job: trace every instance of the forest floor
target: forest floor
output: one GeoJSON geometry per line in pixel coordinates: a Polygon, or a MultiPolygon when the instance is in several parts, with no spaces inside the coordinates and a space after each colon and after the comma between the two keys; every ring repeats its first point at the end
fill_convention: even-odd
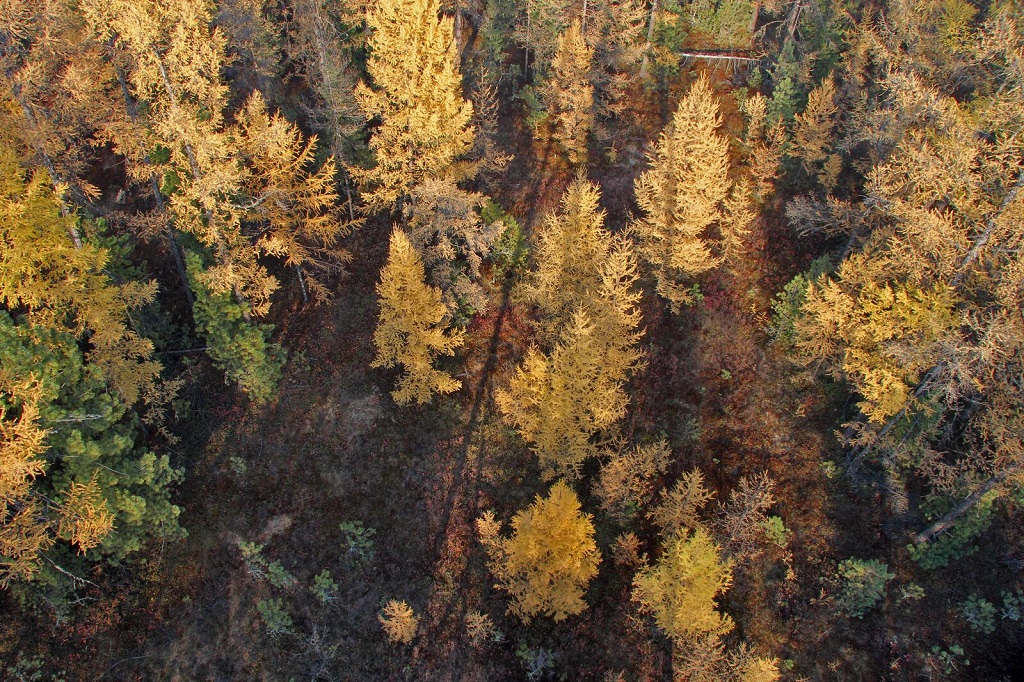
{"type": "MultiPolygon", "coordinates": [[[[61,661],[70,680],[263,680],[296,679],[385,680],[520,680],[540,648],[554,653],[555,680],[605,680],[620,672],[629,681],[670,679],[669,644],[630,601],[631,571],[609,559],[617,523],[597,513],[598,543],[606,559],[587,593],[590,609],[557,625],[541,619],[526,627],[505,614],[505,596],[493,588],[474,522],[488,508],[505,521],[547,488],[529,451],[495,411],[492,391],[503,383],[532,339],[531,320],[504,280],[491,283],[492,308],[473,319],[462,354],[447,366],[463,378],[462,391],[423,407],[397,407],[388,394],[395,374],[371,368],[376,276],[385,258],[388,225],[371,223],[353,235],[349,249],[359,255],[333,304],[283,314],[277,333],[291,353],[279,398],[268,408],[247,408],[227,386],[222,393],[187,391],[181,396],[192,404],[175,454],[188,473],[178,493],[188,540],[151,549],[143,567],[111,571],[99,596],[70,624],[8,623],[1,632],[4,651],[34,632],[50,632],[42,646],[61,661]],[[421,617],[419,634],[409,647],[389,643],[376,617],[387,599],[406,600],[421,617]],[[275,586],[252,575],[238,543],[261,543],[266,562],[278,561],[295,579],[275,586]],[[257,604],[277,599],[293,621],[288,633],[269,636],[257,604]],[[471,610],[489,615],[502,636],[475,642],[465,629],[471,610]],[[325,568],[340,587],[337,600],[321,605],[307,589],[325,568]],[[353,543],[340,524],[357,521],[375,532],[366,544],[353,543]]],[[[807,264],[801,253],[778,250],[794,238],[767,220],[753,226],[746,266],[708,281],[702,303],[673,316],[652,296],[643,299],[647,367],[630,383],[631,411],[622,428],[625,438],[667,437],[675,456],[670,476],[698,466],[722,503],[742,476],[765,472],[776,482],[774,509],[791,532],[789,553],[768,553],[754,565],[740,567],[724,605],[738,623],[736,637],[784,661],[788,679],[904,679],[901,664],[926,635],[905,623],[928,623],[925,609],[941,608],[948,593],[930,584],[926,603],[893,603],[884,617],[855,621],[837,616],[828,595],[839,559],[884,556],[896,573],[907,570],[883,533],[882,504],[865,504],[823,464],[838,454],[833,428],[843,404],[773,350],[765,332],[773,292],[807,264]]],[[[544,147],[521,135],[506,141],[517,158],[492,190],[500,204],[530,231],[556,206],[571,172],[548,162],[544,147]]],[[[630,210],[632,183],[644,159],[643,144],[664,124],[658,96],[620,136],[617,161],[595,171],[612,229],[621,229],[630,210]]],[[[298,302],[283,300],[277,306],[298,308],[298,302]]]]}

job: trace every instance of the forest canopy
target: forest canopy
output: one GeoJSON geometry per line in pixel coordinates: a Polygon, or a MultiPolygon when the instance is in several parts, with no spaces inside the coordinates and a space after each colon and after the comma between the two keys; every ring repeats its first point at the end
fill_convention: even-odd
{"type": "Polygon", "coordinates": [[[0,677],[15,679],[606,680],[1015,679],[1024,630],[1024,261],[1024,9],[1017,1],[651,0],[10,0],[0,3],[0,605],[0,677]]]}

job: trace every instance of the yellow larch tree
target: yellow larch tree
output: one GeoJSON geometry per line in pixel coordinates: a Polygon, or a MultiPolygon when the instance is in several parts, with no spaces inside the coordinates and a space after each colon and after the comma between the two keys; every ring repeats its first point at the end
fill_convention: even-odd
{"type": "Polygon", "coordinates": [[[605,366],[621,380],[638,365],[640,357],[636,347],[642,332],[638,331],[640,316],[637,306],[640,294],[635,285],[638,278],[634,249],[627,240],[615,237],[604,227],[605,212],[599,208],[599,188],[580,175],[569,186],[562,198],[560,211],[547,216],[538,236],[535,254],[536,267],[526,285],[526,297],[538,306],[541,317],[542,338],[554,340],[578,308],[584,307],[595,327],[595,338],[604,346],[605,366]]]}
{"type": "Polygon", "coordinates": [[[658,293],[667,299],[675,311],[691,298],[686,285],[692,278],[717,266],[722,260],[714,251],[715,241],[709,230],[721,226],[727,217],[724,203],[729,196],[732,183],[728,177],[728,140],[717,132],[721,124],[719,106],[706,75],[702,74],[679,103],[667,130],[663,133],[650,159],[651,167],[637,179],[635,189],[642,216],[632,225],[641,242],[641,255],[654,271],[658,293]]]}
{"type": "Polygon", "coordinates": [[[472,146],[475,133],[471,125],[473,106],[462,95],[458,53],[453,37],[453,19],[440,16],[439,0],[377,0],[368,7],[367,24],[372,32],[368,40],[367,70],[372,84],[357,86],[356,97],[367,119],[380,119],[380,124],[374,131],[369,145],[376,155],[376,164],[370,169],[351,168],[351,172],[364,188],[363,198],[370,211],[390,210],[420,182],[447,178],[462,179],[470,170],[456,163],[472,146]]]}
{"type": "Polygon", "coordinates": [[[263,96],[256,90],[237,116],[241,156],[248,171],[242,177],[243,192],[252,200],[242,206],[244,221],[257,227],[256,247],[263,253],[283,258],[285,263],[296,270],[304,296],[326,301],[331,293],[320,275],[338,270],[348,259],[348,254],[338,249],[338,239],[348,235],[356,220],[342,221],[336,209],[335,164],[330,159],[315,172],[307,172],[313,165],[317,142],[316,136],[305,140],[297,127],[278,114],[269,114],[263,96]]]}
{"type": "Polygon", "coordinates": [[[200,0],[128,2],[124,0],[84,0],[81,9],[93,31],[111,45],[112,60],[126,62],[125,85],[129,108],[146,111],[123,127],[134,131],[133,135],[113,135],[110,142],[129,160],[129,171],[141,182],[150,182],[152,174],[162,177],[175,227],[193,235],[213,252],[215,262],[202,273],[202,281],[214,294],[229,290],[257,316],[265,314],[278,281],[257,260],[262,253],[285,256],[291,264],[308,268],[340,255],[329,246],[349,228],[331,209],[336,197],[333,186],[334,162],[329,158],[316,173],[309,172],[316,140],[303,141],[297,129],[281,117],[267,114],[264,100],[258,92],[250,96],[239,117],[240,125],[227,124],[228,90],[221,73],[228,63],[226,39],[221,29],[211,26],[210,5],[200,0]]]}
{"type": "Polygon", "coordinates": [[[152,359],[153,345],[129,327],[129,312],[153,300],[156,292],[156,283],[127,282],[116,286],[105,273],[109,253],[89,243],[75,244],[72,235],[78,233],[78,218],[66,212],[46,172],[38,171],[29,178],[19,165],[11,142],[0,135],[0,302],[10,310],[23,310],[31,323],[58,329],[89,340],[88,360],[102,371],[104,378],[130,406],[141,397],[152,397],[160,370],[160,364],[152,359]]]}
{"type": "Polygon", "coordinates": [[[526,440],[533,444],[547,475],[558,473],[574,476],[584,460],[598,453],[590,438],[610,426],[623,415],[628,401],[622,385],[640,365],[642,354],[638,349],[640,337],[636,261],[630,242],[614,236],[603,227],[604,212],[598,208],[599,192],[597,187],[579,175],[563,195],[561,212],[548,216],[538,238],[535,269],[527,285],[526,297],[537,304],[541,315],[542,340],[552,348],[549,355],[536,348],[531,349],[506,390],[499,390],[496,400],[507,421],[515,425],[526,440]]]}
{"type": "Polygon", "coordinates": [[[594,100],[594,88],[591,82],[591,73],[594,51],[585,40],[579,20],[574,20],[566,31],[558,37],[556,53],[552,62],[552,73],[545,86],[545,99],[548,103],[553,130],[552,137],[565,151],[571,164],[581,165],[586,163],[588,155],[588,140],[595,123],[594,100]]]}
{"type": "Polygon", "coordinates": [[[586,459],[597,454],[598,448],[591,440],[594,435],[612,425],[624,415],[628,401],[618,372],[606,365],[605,345],[595,336],[595,326],[586,310],[580,307],[563,330],[560,340],[548,356],[535,347],[530,350],[507,388],[496,391],[496,401],[507,422],[513,424],[525,439],[532,444],[547,477],[557,475],[578,476],[579,468],[586,459]]]}
{"type": "Polygon", "coordinates": [[[380,308],[379,322],[373,338],[377,351],[372,367],[391,367],[401,365],[404,371],[392,395],[397,403],[404,404],[414,400],[420,404],[428,402],[435,393],[451,393],[461,387],[461,382],[444,372],[433,368],[433,362],[438,355],[452,355],[463,342],[464,333],[460,330],[448,331],[443,323],[447,316],[447,309],[442,301],[440,290],[426,285],[422,261],[404,232],[396,227],[391,236],[388,261],[381,273],[381,279],[377,286],[380,308]]]}
{"type": "Polygon", "coordinates": [[[595,531],[591,515],[582,513],[580,503],[574,491],[561,480],[552,486],[547,497],[538,496],[529,507],[512,518],[512,535],[508,538],[500,536],[501,526],[488,511],[478,522],[478,530],[490,559],[489,566],[498,582],[497,586],[510,594],[509,611],[528,623],[537,615],[551,616],[556,622],[587,609],[583,596],[586,586],[597,573],[601,557],[594,538],[595,531]]]}
{"type": "MultiPolygon", "coordinates": [[[[35,168],[46,168],[61,198],[84,207],[99,197],[99,190],[85,179],[91,160],[90,149],[97,141],[91,136],[95,128],[110,118],[115,96],[111,86],[112,70],[100,60],[103,48],[86,28],[73,3],[15,1],[4,6],[0,37],[6,46],[0,55],[0,77],[5,99],[10,96],[17,114],[6,107],[0,110],[0,121],[10,135],[18,139],[24,162],[35,168]]],[[[73,237],[78,245],[82,242],[77,232],[73,237]]],[[[70,203],[63,210],[70,211],[70,203]]]]}
{"type": "Polygon", "coordinates": [[[594,295],[582,304],[591,312],[597,341],[602,345],[601,353],[606,371],[614,381],[625,382],[633,372],[640,370],[643,365],[643,354],[639,349],[639,343],[644,332],[639,327],[642,317],[638,305],[642,294],[637,284],[639,278],[634,247],[627,239],[618,236],[613,239],[612,247],[600,269],[600,284],[594,295]]]}
{"type": "Polygon", "coordinates": [[[419,621],[413,610],[406,602],[392,599],[385,606],[378,618],[389,640],[396,643],[407,644],[411,643],[415,636],[419,621]]]}
{"type": "Polygon", "coordinates": [[[684,532],[672,536],[666,543],[656,564],[643,569],[635,576],[633,584],[633,597],[644,609],[652,614],[658,626],[675,642],[680,643],[710,635],[715,636],[724,635],[733,629],[733,619],[717,610],[716,598],[726,591],[732,582],[732,567],[730,561],[722,562],[719,557],[720,547],[702,530],[698,529],[691,536],[684,532]]]}
{"type": "Polygon", "coordinates": [[[537,305],[547,328],[555,332],[569,319],[578,306],[591,300],[602,283],[601,265],[607,261],[613,245],[612,235],[604,227],[605,212],[599,207],[600,193],[598,187],[580,175],[572,182],[561,199],[560,211],[547,216],[536,238],[534,253],[536,268],[527,283],[527,297],[537,305]]]}
{"type": "Polygon", "coordinates": [[[807,105],[803,113],[795,115],[793,131],[793,155],[800,159],[801,165],[806,173],[817,180],[827,193],[831,193],[835,186],[842,164],[841,158],[831,150],[836,127],[836,119],[839,109],[836,103],[836,93],[834,79],[830,76],[819,86],[809,93],[807,105]]]}
{"type": "Polygon", "coordinates": [[[38,383],[33,381],[14,383],[0,373],[0,430],[0,585],[6,586],[12,579],[27,579],[36,572],[40,560],[39,553],[55,542],[38,502],[31,494],[32,481],[46,472],[46,463],[42,456],[45,449],[45,431],[38,423],[38,405],[40,394],[38,383]],[[15,395],[21,399],[20,411],[7,408],[7,401],[15,395]]]}

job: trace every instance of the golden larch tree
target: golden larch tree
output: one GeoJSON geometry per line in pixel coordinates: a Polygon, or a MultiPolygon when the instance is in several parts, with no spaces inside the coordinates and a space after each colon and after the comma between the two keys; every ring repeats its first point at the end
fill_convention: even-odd
{"type": "Polygon", "coordinates": [[[506,421],[516,427],[524,438],[531,443],[540,460],[546,476],[562,475],[577,476],[581,465],[588,458],[597,454],[597,446],[590,441],[595,434],[609,427],[624,415],[628,401],[618,372],[606,365],[605,344],[595,336],[595,326],[585,309],[581,307],[575,313],[563,331],[560,339],[548,357],[535,347],[530,350],[507,388],[496,392],[496,401],[506,421]]]}
{"type": "Polygon", "coordinates": [[[600,193],[598,187],[580,175],[570,185],[561,199],[560,211],[548,215],[539,231],[534,256],[536,267],[527,284],[527,297],[538,306],[546,328],[555,333],[569,319],[577,307],[590,301],[602,284],[601,265],[606,262],[612,249],[613,239],[609,231],[604,228],[605,213],[599,206],[600,193]]]}
{"type": "Polygon", "coordinates": [[[553,485],[547,497],[538,496],[529,507],[512,518],[512,536],[505,538],[500,535],[501,526],[488,511],[478,522],[478,530],[490,559],[489,566],[498,582],[498,587],[509,593],[511,600],[509,611],[528,623],[536,615],[551,616],[556,622],[587,609],[583,594],[588,583],[597,573],[601,557],[594,538],[594,527],[591,515],[582,513],[580,503],[574,491],[561,480],[553,485]]]}
{"type": "Polygon", "coordinates": [[[438,355],[453,355],[456,348],[462,345],[464,334],[461,330],[448,331],[443,323],[447,316],[447,309],[442,301],[440,290],[426,285],[422,261],[404,232],[396,228],[391,235],[388,261],[381,273],[381,279],[377,286],[380,306],[379,322],[373,338],[378,353],[371,367],[391,367],[401,365],[404,371],[392,396],[400,405],[414,400],[420,404],[428,402],[434,393],[450,393],[458,390],[462,383],[444,372],[433,368],[433,362],[438,355]]]}
{"type": "Polygon", "coordinates": [[[793,134],[793,155],[800,159],[801,166],[808,175],[817,179],[826,192],[830,193],[835,187],[842,164],[841,157],[831,151],[836,127],[836,120],[839,109],[836,103],[836,93],[834,80],[831,75],[819,86],[809,93],[807,105],[803,113],[795,115],[793,134]]]}
{"type": "Polygon", "coordinates": [[[87,242],[76,245],[71,234],[78,234],[78,218],[65,212],[46,171],[39,171],[28,177],[18,163],[12,146],[0,135],[0,302],[10,310],[23,310],[32,323],[55,328],[89,340],[88,360],[101,370],[105,379],[130,406],[141,397],[152,396],[161,367],[152,357],[153,344],[130,328],[129,319],[130,311],[151,302],[156,292],[156,283],[126,282],[116,286],[105,271],[109,256],[106,251],[87,242]]]}
{"type": "Polygon", "coordinates": [[[125,79],[127,106],[138,113],[109,140],[129,161],[128,169],[139,181],[150,182],[154,173],[163,177],[175,228],[190,233],[213,252],[215,263],[201,274],[202,282],[215,294],[230,290],[240,302],[248,303],[254,316],[265,315],[278,282],[257,259],[263,253],[285,256],[291,264],[306,268],[327,262],[334,240],[348,228],[330,211],[336,197],[333,186],[334,162],[329,158],[316,173],[309,172],[316,140],[304,141],[295,127],[279,116],[268,115],[262,95],[254,93],[242,109],[239,126],[227,123],[228,89],[221,74],[228,64],[226,36],[212,22],[210,5],[200,0],[183,0],[128,2],[121,0],[83,0],[82,11],[93,31],[111,46],[112,58],[128,64],[125,79]],[[250,237],[253,231],[264,239],[250,237]]]}
{"type": "Polygon", "coordinates": [[[453,19],[439,16],[441,4],[436,0],[378,0],[370,4],[366,22],[372,32],[368,40],[369,56],[366,69],[373,84],[357,86],[356,97],[367,118],[381,120],[369,144],[376,157],[376,164],[370,169],[352,168],[351,172],[364,188],[363,198],[370,211],[390,209],[416,185],[426,180],[465,176],[466,168],[457,168],[456,161],[471,148],[475,132],[471,125],[473,107],[462,95],[458,53],[453,38],[453,19]]]}
{"type": "Polygon", "coordinates": [[[683,533],[674,535],[666,543],[656,564],[643,569],[635,576],[633,584],[633,598],[647,611],[653,614],[656,624],[674,641],[683,642],[709,635],[724,635],[733,629],[733,619],[717,610],[716,598],[728,589],[732,580],[731,562],[722,562],[719,557],[720,547],[701,529],[690,535],[683,533]]]}
{"type": "Polygon", "coordinates": [[[721,124],[719,105],[706,75],[702,74],[679,103],[667,130],[663,133],[650,159],[651,167],[637,179],[635,187],[637,201],[643,215],[632,225],[640,239],[642,256],[651,266],[657,281],[657,292],[668,300],[674,310],[691,299],[685,283],[694,277],[717,266],[722,260],[714,251],[715,239],[708,231],[719,226],[726,218],[724,203],[729,196],[732,184],[728,177],[728,140],[717,132],[721,124]]]}
{"type": "Polygon", "coordinates": [[[594,51],[587,43],[582,32],[580,21],[575,19],[566,31],[558,37],[556,53],[552,62],[552,74],[545,87],[545,99],[549,104],[549,112],[553,128],[552,137],[565,151],[571,164],[576,165],[586,164],[588,153],[588,138],[594,126],[595,115],[594,88],[591,82],[591,73],[594,51]]]}

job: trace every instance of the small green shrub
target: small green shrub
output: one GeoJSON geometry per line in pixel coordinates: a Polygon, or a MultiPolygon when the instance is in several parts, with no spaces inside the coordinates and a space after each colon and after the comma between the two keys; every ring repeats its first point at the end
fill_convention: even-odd
{"type": "Polygon", "coordinates": [[[784,286],[783,291],[776,294],[771,306],[773,312],[772,321],[767,330],[775,342],[784,347],[789,348],[795,343],[796,322],[802,315],[802,308],[806,299],[807,292],[812,282],[832,269],[830,259],[826,256],[814,261],[807,272],[798,274],[784,286]]]}
{"type": "Polygon", "coordinates": [[[236,476],[243,477],[247,472],[247,463],[243,458],[236,456],[231,456],[229,459],[229,465],[232,471],[236,476]]]}
{"type": "Polygon", "coordinates": [[[516,219],[505,211],[490,198],[481,209],[481,218],[485,224],[493,224],[499,222],[505,225],[505,229],[492,246],[491,257],[493,265],[492,276],[496,280],[511,274],[520,274],[526,270],[528,251],[526,237],[516,219]]]}
{"type": "Polygon", "coordinates": [[[236,301],[230,292],[213,293],[204,282],[202,258],[188,251],[186,257],[189,282],[195,296],[193,315],[197,332],[204,338],[208,348],[207,353],[215,365],[223,371],[227,379],[235,382],[255,404],[265,404],[276,395],[287,353],[281,346],[268,340],[273,326],[249,323],[244,319],[249,310],[248,304],[236,301]]]}
{"type": "Polygon", "coordinates": [[[1001,618],[1008,619],[1017,622],[1024,620],[1024,594],[1019,588],[1014,592],[1002,591],[1002,605],[1001,618]]]}
{"type": "Polygon", "coordinates": [[[261,580],[266,577],[267,565],[267,561],[260,555],[265,545],[248,542],[239,542],[239,548],[246,566],[248,574],[255,579],[261,580]]]}
{"type": "Polygon", "coordinates": [[[283,589],[291,587],[297,582],[293,575],[288,572],[279,561],[274,560],[267,568],[267,576],[271,584],[276,587],[283,589]]]}
{"type": "Polygon", "coordinates": [[[972,594],[962,605],[960,610],[961,614],[973,631],[980,634],[991,634],[995,629],[995,619],[997,612],[995,605],[976,594],[972,594]]]}
{"type": "Polygon", "coordinates": [[[908,583],[900,588],[900,601],[913,601],[922,599],[925,595],[925,590],[919,585],[915,583],[908,583]]]}
{"type": "Polygon", "coordinates": [[[965,653],[963,648],[957,644],[953,644],[947,649],[943,649],[938,646],[933,646],[931,652],[931,657],[935,662],[932,667],[937,669],[946,676],[950,675],[959,670],[960,665],[966,667],[970,666],[970,659],[963,658],[965,653]]]}
{"type": "Polygon", "coordinates": [[[839,575],[843,582],[837,602],[851,617],[860,618],[882,599],[886,583],[895,576],[888,572],[887,565],[877,560],[860,560],[851,558],[839,563],[839,575]]]}
{"type": "Polygon", "coordinates": [[[375,529],[365,527],[361,521],[342,522],[339,526],[343,534],[343,558],[351,567],[371,562],[375,558],[374,539],[376,533],[375,529]]]}
{"type": "MultiPolygon", "coordinates": [[[[943,568],[953,560],[969,556],[978,550],[973,541],[992,525],[993,505],[997,495],[993,492],[985,496],[969,511],[959,518],[954,526],[941,535],[925,543],[908,545],[907,549],[911,557],[918,565],[927,570],[943,568]]],[[[935,519],[940,517],[953,507],[955,500],[951,497],[944,496],[929,499],[921,507],[927,519],[935,519]]]]}
{"type": "Polygon", "coordinates": [[[542,647],[532,648],[528,647],[525,643],[521,643],[515,654],[521,659],[526,670],[526,676],[528,680],[533,681],[544,679],[551,675],[554,671],[555,656],[553,652],[542,647]]]}
{"type": "Polygon", "coordinates": [[[762,523],[762,527],[768,540],[780,547],[786,547],[788,540],[789,531],[785,526],[783,520],[777,516],[768,516],[762,523]]]}
{"type": "Polygon", "coordinates": [[[271,599],[269,600],[262,600],[257,603],[257,609],[267,629],[268,634],[272,637],[277,637],[283,634],[291,633],[293,628],[293,622],[291,617],[286,610],[281,599],[271,599]]]}
{"type": "Polygon", "coordinates": [[[314,582],[311,588],[311,592],[321,603],[326,604],[335,601],[337,597],[339,589],[337,584],[331,577],[329,570],[325,569],[314,577],[314,582]]]}

